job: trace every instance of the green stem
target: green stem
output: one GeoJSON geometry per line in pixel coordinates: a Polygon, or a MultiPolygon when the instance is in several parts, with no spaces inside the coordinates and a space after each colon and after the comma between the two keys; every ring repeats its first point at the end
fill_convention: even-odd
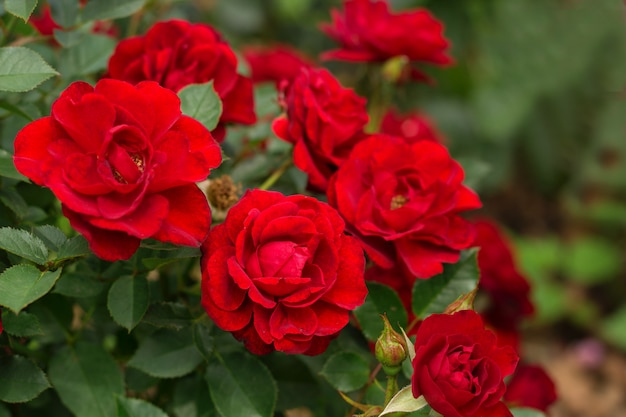
{"type": "Polygon", "coordinates": [[[393,375],[395,376],[387,376],[387,385],[385,393],[385,400],[384,405],[386,406],[396,394],[398,392],[398,388],[397,375],[393,375]]]}
{"type": "Polygon", "coordinates": [[[14,15],[10,14],[10,16],[7,24],[4,29],[3,33],[4,37],[3,38],[0,42],[0,46],[4,46],[8,41],[10,36],[10,34],[18,18],[14,15]]]}
{"type": "Polygon", "coordinates": [[[291,158],[287,160],[267,178],[258,188],[262,190],[267,190],[275,184],[278,180],[286,171],[292,164],[291,158]]]}

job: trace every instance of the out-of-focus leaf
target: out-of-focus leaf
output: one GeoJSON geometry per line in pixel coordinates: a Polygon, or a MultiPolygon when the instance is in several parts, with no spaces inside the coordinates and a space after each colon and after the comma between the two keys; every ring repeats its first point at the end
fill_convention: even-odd
{"type": "Polygon", "coordinates": [[[189,326],[192,324],[193,319],[187,307],[182,304],[167,302],[160,302],[151,305],[143,318],[143,322],[156,327],[172,329],[173,330],[179,330],[189,326]]]}
{"type": "Polygon", "coordinates": [[[37,52],[25,47],[2,47],[0,50],[0,62],[2,62],[2,66],[0,66],[0,91],[23,92],[32,90],[44,81],[58,74],[37,52]]]}
{"type": "Polygon", "coordinates": [[[79,298],[86,298],[95,296],[99,294],[107,287],[106,283],[99,281],[93,276],[80,273],[80,271],[64,273],[57,282],[53,291],[53,293],[60,294],[68,297],[79,298]]]}
{"type": "Polygon", "coordinates": [[[510,410],[514,417],[545,417],[544,413],[538,410],[530,408],[511,408],[510,410]]]}
{"type": "Polygon", "coordinates": [[[321,372],[321,374],[335,389],[346,392],[357,390],[362,387],[368,382],[370,370],[368,362],[361,356],[353,352],[340,352],[331,356],[326,362],[321,372]]]}
{"type": "Polygon", "coordinates": [[[626,306],[625,306],[603,320],[600,325],[600,330],[601,334],[604,338],[622,349],[626,350],[626,332],[623,330],[626,329],[626,306]]]}
{"type": "Polygon", "coordinates": [[[80,3],[75,0],[48,0],[49,5],[50,3],[52,17],[54,21],[63,27],[70,27],[76,24],[77,18],[79,11],[79,7],[80,3]]]}
{"type": "MultiPolygon", "coordinates": [[[[116,45],[116,41],[110,36],[93,34],[89,33],[84,36],[80,43],[68,48],[64,48],[61,52],[59,64],[59,72],[66,78],[91,74],[106,68],[109,58],[113,51],[116,45]]],[[[106,2],[93,1],[88,4],[98,4],[106,2]]]]}
{"type": "Polygon", "coordinates": [[[604,282],[616,277],[619,272],[623,255],[623,251],[617,249],[614,245],[607,241],[597,238],[587,237],[576,240],[566,247],[563,259],[563,272],[567,278],[583,284],[589,285],[604,282]]]}
{"type": "Polygon", "coordinates": [[[6,151],[0,148],[0,176],[14,179],[22,181],[29,181],[28,178],[18,172],[13,162],[13,155],[6,151]]]}
{"type": "Polygon", "coordinates": [[[61,269],[54,271],[40,271],[32,265],[19,264],[11,267],[3,271],[0,275],[0,304],[9,308],[17,314],[25,307],[49,292],[54,285],[61,273],[61,269]]]}
{"type": "Polygon", "coordinates": [[[2,313],[2,325],[7,333],[17,337],[31,337],[42,334],[43,330],[37,316],[23,311],[17,315],[7,310],[2,313]]]}
{"type": "Polygon", "coordinates": [[[37,4],[38,0],[4,0],[5,10],[14,15],[21,18],[25,21],[28,21],[37,4]]]}
{"type": "Polygon", "coordinates": [[[82,12],[83,21],[115,19],[129,16],[138,11],[144,6],[147,0],[108,0],[106,1],[91,1],[87,3],[82,12]]]}
{"type": "Polygon", "coordinates": [[[50,387],[48,380],[42,370],[29,360],[18,355],[14,355],[8,357],[0,358],[0,389],[0,400],[11,403],[20,403],[29,401],[37,397],[41,392],[50,387]]]}
{"type": "Polygon", "coordinates": [[[121,396],[117,398],[117,417],[168,417],[166,413],[156,406],[140,399],[121,397],[121,396]]]}

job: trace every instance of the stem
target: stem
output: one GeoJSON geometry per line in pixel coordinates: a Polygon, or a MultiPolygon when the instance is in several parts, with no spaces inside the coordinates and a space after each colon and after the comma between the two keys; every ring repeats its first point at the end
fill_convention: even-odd
{"type": "Polygon", "coordinates": [[[10,16],[6,26],[3,31],[4,37],[0,42],[0,46],[1,46],[5,45],[8,41],[9,37],[14,25],[15,25],[17,18],[15,15],[10,14],[10,16]]]}
{"type": "Polygon", "coordinates": [[[277,181],[285,172],[292,164],[292,160],[288,159],[265,180],[258,188],[262,190],[267,190],[274,185],[277,181]]]}
{"type": "Polygon", "coordinates": [[[393,375],[395,376],[387,376],[387,385],[385,393],[385,400],[384,405],[386,406],[391,400],[398,391],[398,388],[397,375],[393,375]]]}

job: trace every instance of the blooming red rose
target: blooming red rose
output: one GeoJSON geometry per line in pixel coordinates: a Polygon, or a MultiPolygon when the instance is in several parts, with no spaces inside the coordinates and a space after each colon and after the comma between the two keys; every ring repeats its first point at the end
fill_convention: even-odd
{"type": "MultiPolygon", "coordinates": [[[[44,4],[38,14],[31,16],[28,22],[41,34],[45,36],[54,36],[54,29],[61,29],[60,25],[54,21],[49,4],[44,4]]],[[[117,37],[119,33],[118,28],[110,21],[95,21],[92,28],[92,32],[107,35],[113,37],[117,37]]],[[[53,38],[50,42],[58,46],[58,44],[53,38]]],[[[80,1],[81,5],[87,3],[80,1]]]]}
{"type": "Polygon", "coordinates": [[[544,411],[557,399],[556,389],[554,383],[544,369],[538,366],[525,364],[518,366],[507,386],[507,390],[503,400],[515,407],[529,407],[544,411]]]}
{"type": "Polygon", "coordinates": [[[496,347],[494,334],[485,328],[480,316],[472,310],[462,310],[451,315],[443,314],[434,314],[426,318],[417,329],[415,344],[415,356],[413,360],[412,392],[415,399],[423,395],[430,406],[436,411],[446,417],[503,417],[512,415],[501,399],[506,389],[503,378],[513,373],[519,358],[511,347],[496,347]]]}
{"type": "Polygon", "coordinates": [[[15,140],[15,166],[20,172],[39,184],[49,187],[63,204],[63,211],[73,227],[86,237],[94,253],[105,260],[127,259],[136,251],[142,239],[150,238],[182,245],[199,246],[206,236],[210,225],[210,210],[205,197],[195,183],[206,179],[209,172],[221,162],[221,150],[209,132],[197,121],[181,114],[180,102],[176,94],[154,82],[143,82],[135,86],[119,80],[103,79],[93,87],[83,82],[72,83],[52,105],[51,116],[34,121],[19,132],[15,140]]]}
{"type": "Polygon", "coordinates": [[[367,292],[363,277],[364,259],[362,250],[353,238],[344,234],[344,222],[335,210],[313,198],[300,195],[285,196],[277,192],[254,190],[247,192],[237,204],[230,209],[224,223],[213,228],[202,248],[202,303],[208,314],[219,327],[230,332],[255,354],[263,354],[276,350],[294,354],[301,353],[313,355],[323,352],[331,341],[348,322],[349,312],[364,302],[367,292]]]}
{"type": "Polygon", "coordinates": [[[283,104],[286,114],[276,119],[273,124],[273,130],[278,137],[294,144],[293,156],[295,165],[308,174],[310,187],[319,191],[325,191],[330,177],[347,157],[353,146],[364,137],[363,129],[369,120],[365,106],[367,101],[352,90],[342,87],[336,79],[326,69],[303,69],[300,74],[293,82],[290,87],[283,90],[283,104]]]}
{"type": "Polygon", "coordinates": [[[534,308],[529,298],[530,287],[527,281],[518,270],[514,260],[510,244],[498,225],[492,221],[485,219],[475,220],[476,238],[473,245],[480,247],[478,255],[478,264],[480,271],[480,277],[479,288],[488,295],[489,305],[484,314],[486,321],[492,326],[506,330],[515,330],[522,318],[530,315],[534,312],[534,308]]]}
{"type": "Polygon", "coordinates": [[[373,262],[386,269],[401,266],[410,277],[427,278],[443,271],[442,262],[453,263],[459,259],[460,250],[470,247],[474,239],[473,225],[459,215],[463,211],[478,208],[481,204],[476,194],[462,184],[464,173],[460,165],[451,158],[446,148],[439,144],[428,141],[409,143],[403,138],[384,135],[372,135],[355,146],[348,160],[343,163],[331,180],[327,193],[329,204],[337,208],[348,224],[350,232],[357,236],[373,262]]]}
{"type": "Polygon", "coordinates": [[[304,67],[309,68],[313,68],[313,63],[296,50],[286,45],[278,45],[271,47],[247,47],[241,52],[251,68],[251,78],[254,83],[269,81],[274,81],[278,86],[281,81],[286,80],[290,82],[300,74],[300,69],[304,67]]]}
{"type": "Polygon", "coordinates": [[[381,122],[380,132],[394,136],[399,136],[404,138],[411,143],[421,140],[426,140],[443,143],[441,136],[436,130],[430,120],[424,115],[414,112],[401,114],[392,109],[385,113],[381,122]]]}
{"type": "Polygon", "coordinates": [[[203,83],[213,80],[215,89],[222,101],[223,110],[218,127],[213,135],[220,141],[225,134],[223,123],[232,123],[253,124],[257,120],[254,112],[252,83],[250,79],[237,73],[238,60],[234,52],[217,31],[210,26],[203,24],[193,24],[180,20],[157,22],[144,36],[137,36],[123,40],[117,46],[109,61],[108,75],[113,78],[135,83],[145,80],[153,80],[175,92],[192,83],[203,83]]]}
{"type": "MultiPolygon", "coordinates": [[[[351,61],[384,61],[397,56],[405,56],[410,62],[425,62],[438,65],[448,65],[453,61],[446,54],[449,43],[443,36],[443,25],[426,10],[419,9],[392,14],[386,1],[368,0],[344,0],[344,11],[333,9],[331,13],[333,23],[321,25],[321,30],[340,44],[341,48],[324,53],[321,58],[351,61]]],[[[415,69],[412,77],[417,78],[425,77],[415,69]]]]}

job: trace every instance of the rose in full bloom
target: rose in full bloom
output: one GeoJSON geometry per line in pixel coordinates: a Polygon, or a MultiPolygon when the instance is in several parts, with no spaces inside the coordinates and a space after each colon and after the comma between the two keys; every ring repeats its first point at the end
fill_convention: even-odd
{"type": "Polygon", "coordinates": [[[369,119],[365,108],[366,100],[356,94],[353,90],[342,87],[329,71],[323,69],[304,69],[288,88],[283,89],[283,105],[286,113],[273,121],[273,130],[278,137],[294,144],[293,156],[295,165],[308,174],[309,185],[312,189],[324,192],[327,187],[329,178],[347,157],[352,147],[364,137],[363,129],[369,119]]]}
{"type": "Polygon", "coordinates": [[[263,47],[255,46],[251,46],[242,50],[242,54],[250,66],[252,82],[257,83],[271,81],[279,85],[281,81],[285,80],[290,83],[295,77],[299,75],[301,68],[312,68],[313,64],[310,60],[306,58],[298,51],[286,45],[276,45],[263,47]]]}
{"type": "Polygon", "coordinates": [[[363,251],[353,238],[344,234],[344,222],[332,207],[313,198],[300,195],[285,196],[277,192],[255,190],[247,192],[237,204],[230,209],[224,223],[214,227],[202,247],[202,303],[208,314],[219,327],[230,332],[255,354],[263,354],[276,350],[288,353],[314,355],[323,352],[331,341],[348,322],[350,311],[363,303],[367,293],[363,277],[364,265],[363,251]]]}
{"type": "Polygon", "coordinates": [[[507,390],[504,397],[504,401],[509,404],[516,407],[528,407],[544,411],[545,412],[550,405],[557,400],[556,388],[554,382],[541,366],[523,364],[518,367],[507,385],[507,390]]]}
{"type": "Polygon", "coordinates": [[[414,112],[402,114],[393,109],[385,113],[381,121],[380,132],[386,134],[394,136],[399,136],[404,138],[411,143],[421,140],[426,140],[443,143],[441,136],[436,130],[431,121],[424,115],[414,112]]]}
{"type": "Polygon", "coordinates": [[[237,73],[238,60],[234,52],[215,29],[205,24],[194,24],[180,20],[171,20],[156,23],[144,36],[137,36],[123,40],[117,46],[108,63],[108,76],[133,83],[148,80],[154,81],[176,92],[191,83],[203,83],[213,80],[215,89],[223,103],[223,110],[220,120],[220,124],[213,133],[216,138],[221,141],[225,133],[223,123],[253,124],[257,120],[254,112],[252,83],[250,79],[237,73]]]}
{"type": "Polygon", "coordinates": [[[519,358],[511,347],[498,347],[495,342],[495,335],[484,327],[481,317],[473,310],[462,310],[451,315],[443,314],[434,314],[426,318],[420,325],[416,333],[415,348],[415,356],[413,360],[412,392],[415,399],[423,395],[430,406],[436,411],[446,417],[502,417],[513,416],[501,400],[506,388],[503,379],[514,372],[519,358]]]}
{"type": "Polygon", "coordinates": [[[491,326],[504,331],[515,331],[518,325],[523,318],[533,314],[534,308],[529,298],[530,285],[523,275],[519,272],[513,256],[511,246],[500,227],[492,221],[487,219],[475,220],[476,236],[473,246],[480,247],[477,259],[480,272],[479,288],[486,294],[489,302],[487,310],[483,313],[486,320],[491,326]]]}
{"type": "Polygon", "coordinates": [[[196,120],[181,114],[180,101],[175,93],[152,82],[142,82],[135,86],[119,80],[105,79],[98,82],[95,87],[83,82],[72,83],[52,105],[51,115],[32,122],[19,132],[15,140],[14,162],[17,169],[36,183],[49,187],[62,202],[63,212],[73,227],[84,235],[97,256],[111,261],[129,258],[137,249],[142,239],[150,238],[182,245],[199,246],[209,231],[211,214],[205,196],[195,183],[206,179],[211,169],[221,163],[221,151],[209,131],[196,120]]]}
{"type": "MultiPolygon", "coordinates": [[[[362,62],[385,61],[402,55],[412,62],[424,62],[442,66],[450,64],[453,60],[445,54],[449,44],[443,35],[443,24],[435,18],[425,9],[419,9],[392,14],[386,1],[372,0],[344,0],[344,9],[340,11],[335,9],[331,11],[332,23],[322,25],[321,30],[338,43],[341,48],[323,53],[322,59],[332,59],[362,62]]],[[[419,71],[413,70],[412,78],[425,78],[419,71]]]]}
{"type": "Polygon", "coordinates": [[[327,193],[329,204],[336,208],[346,221],[350,232],[357,236],[373,262],[386,269],[398,266],[404,269],[408,277],[427,278],[443,271],[442,262],[451,263],[458,261],[462,249],[469,248],[474,240],[474,229],[472,224],[460,216],[460,212],[478,208],[481,204],[476,194],[462,184],[464,173],[462,167],[452,159],[444,146],[430,141],[407,142],[404,138],[384,135],[372,135],[356,145],[350,155],[331,179],[327,193]]]}

